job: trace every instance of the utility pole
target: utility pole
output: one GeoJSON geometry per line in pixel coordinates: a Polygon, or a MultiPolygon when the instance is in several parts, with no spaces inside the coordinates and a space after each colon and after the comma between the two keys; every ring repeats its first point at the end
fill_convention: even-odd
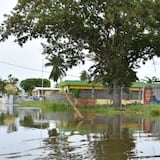
{"type": "Polygon", "coordinates": [[[44,83],[43,74],[44,70],[43,72],[44,59],[42,59],[42,82],[41,87],[42,85],[41,90],[42,88],[41,92],[42,100],[44,100],[44,96],[43,89],[44,83]]]}

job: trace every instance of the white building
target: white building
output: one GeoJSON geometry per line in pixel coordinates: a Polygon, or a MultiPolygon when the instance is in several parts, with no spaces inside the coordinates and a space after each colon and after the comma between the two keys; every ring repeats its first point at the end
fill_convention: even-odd
{"type": "Polygon", "coordinates": [[[32,91],[32,96],[35,97],[35,96],[39,98],[42,97],[46,97],[54,94],[55,93],[59,92],[59,88],[55,88],[41,87],[35,87],[32,91]]]}

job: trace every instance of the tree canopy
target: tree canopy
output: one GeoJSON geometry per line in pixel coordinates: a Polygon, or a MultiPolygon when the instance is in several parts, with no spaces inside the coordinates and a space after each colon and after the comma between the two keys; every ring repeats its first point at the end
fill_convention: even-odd
{"type": "Polygon", "coordinates": [[[16,86],[19,81],[19,79],[15,77],[11,74],[9,74],[8,77],[9,78],[5,81],[9,84],[11,84],[15,86],[15,84],[16,86]]]}
{"type": "Polygon", "coordinates": [[[89,81],[89,76],[86,70],[83,70],[80,74],[80,80],[85,81],[89,81]]]}
{"type": "Polygon", "coordinates": [[[16,94],[18,90],[17,87],[10,83],[11,84],[7,84],[4,89],[5,89],[5,93],[6,92],[8,96],[11,95],[15,95],[16,94]]]}
{"type": "Polygon", "coordinates": [[[65,66],[62,70],[66,70],[80,63],[84,63],[86,56],[91,57],[95,63],[90,69],[90,76],[94,79],[108,84],[112,87],[115,88],[123,86],[127,86],[132,82],[136,80],[136,74],[135,69],[139,68],[139,61],[145,63],[148,59],[152,59],[155,56],[160,56],[160,49],[159,45],[160,39],[160,1],[158,0],[104,0],[98,0],[94,1],[90,0],[29,0],[19,0],[11,15],[6,15],[6,19],[1,26],[0,31],[1,41],[7,40],[9,36],[14,35],[15,37],[15,41],[21,45],[34,38],[41,38],[46,39],[46,43],[43,45],[44,49],[43,53],[48,58],[56,59],[57,55],[61,60],[61,66],[65,66]]]}
{"type": "Polygon", "coordinates": [[[7,84],[6,80],[4,80],[0,79],[0,92],[3,94],[5,91],[5,87],[7,84]]]}
{"type": "Polygon", "coordinates": [[[15,77],[11,74],[9,74],[7,79],[4,80],[0,78],[0,93],[1,91],[3,95],[6,91],[8,95],[8,92],[10,94],[13,90],[13,93],[17,92],[19,89],[17,86],[17,85],[19,81],[19,79],[15,77]],[[8,89],[5,89],[6,88],[8,89]]]}
{"type": "Polygon", "coordinates": [[[49,62],[45,64],[46,67],[50,67],[48,66],[52,67],[51,74],[50,72],[49,79],[53,79],[51,80],[56,81],[60,78],[66,75],[66,66],[62,63],[64,63],[64,61],[61,57],[54,55],[46,58],[48,61],[49,62]]]}
{"type": "Polygon", "coordinates": [[[31,94],[31,93],[35,86],[36,87],[42,87],[43,84],[43,87],[50,87],[50,81],[46,79],[43,79],[43,80],[40,78],[27,78],[29,79],[22,80],[20,84],[20,85],[24,90],[30,94],[31,94]]]}

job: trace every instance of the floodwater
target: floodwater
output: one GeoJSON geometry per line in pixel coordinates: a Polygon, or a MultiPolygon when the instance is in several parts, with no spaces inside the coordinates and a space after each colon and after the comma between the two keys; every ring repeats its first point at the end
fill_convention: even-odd
{"type": "Polygon", "coordinates": [[[35,108],[25,108],[9,106],[0,106],[0,160],[156,160],[160,159],[160,120],[156,120],[152,121],[144,117],[140,118],[126,117],[118,115],[119,116],[100,116],[89,113],[85,113],[84,115],[88,119],[84,121],[79,121],[75,119],[76,115],[70,111],[67,111],[63,113],[53,112],[44,113],[41,109],[35,108]]]}

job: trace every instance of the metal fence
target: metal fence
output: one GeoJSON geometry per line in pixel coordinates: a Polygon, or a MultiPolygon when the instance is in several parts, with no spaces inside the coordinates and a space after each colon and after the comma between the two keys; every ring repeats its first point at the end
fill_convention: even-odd
{"type": "MultiPolygon", "coordinates": [[[[111,105],[113,102],[113,92],[114,94],[116,91],[116,93],[120,98],[122,104],[125,105],[132,104],[134,103],[139,104],[143,103],[143,90],[137,89],[130,89],[123,87],[119,89],[115,89],[114,92],[113,91],[113,89],[109,88],[105,89],[101,90],[103,89],[88,90],[90,89],[79,90],[79,92],[77,98],[78,99],[88,99],[93,100],[91,99],[96,99],[97,102],[95,103],[102,104],[106,104],[111,105]]],[[[74,95],[74,90],[73,91],[72,89],[71,94],[74,95]]]]}

